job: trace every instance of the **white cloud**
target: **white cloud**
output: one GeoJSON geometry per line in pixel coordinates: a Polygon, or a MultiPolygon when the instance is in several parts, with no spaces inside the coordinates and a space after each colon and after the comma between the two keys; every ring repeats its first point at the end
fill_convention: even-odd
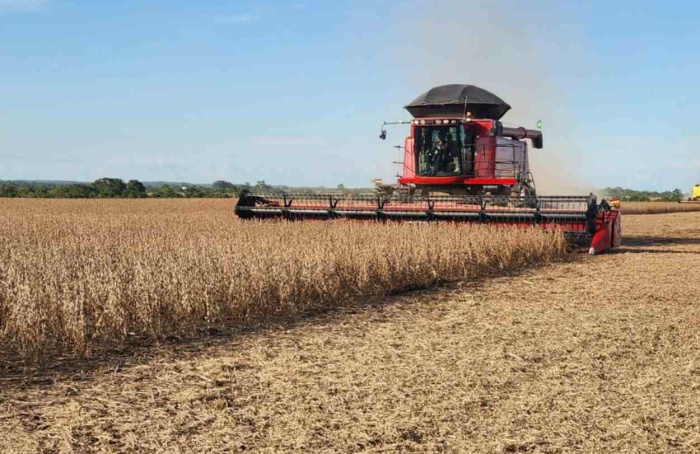
{"type": "Polygon", "coordinates": [[[0,0],[0,13],[8,13],[37,12],[45,10],[50,4],[52,0],[0,0]]]}
{"type": "Polygon", "coordinates": [[[250,14],[237,14],[235,15],[225,15],[219,16],[215,18],[216,22],[225,23],[244,23],[249,22],[253,20],[253,16],[250,14]]]}

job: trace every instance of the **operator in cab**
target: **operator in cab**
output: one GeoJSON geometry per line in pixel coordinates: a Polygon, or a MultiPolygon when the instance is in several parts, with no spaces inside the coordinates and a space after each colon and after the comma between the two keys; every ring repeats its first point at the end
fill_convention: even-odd
{"type": "Polygon", "coordinates": [[[430,174],[435,175],[443,171],[444,164],[446,151],[446,147],[444,133],[443,131],[437,130],[435,136],[436,140],[432,143],[431,156],[431,166],[432,170],[430,174]]]}
{"type": "Polygon", "coordinates": [[[459,146],[452,134],[447,134],[448,137],[446,141],[446,135],[444,131],[437,131],[436,140],[433,144],[432,151],[432,175],[455,175],[460,173],[459,156],[459,146]]]}

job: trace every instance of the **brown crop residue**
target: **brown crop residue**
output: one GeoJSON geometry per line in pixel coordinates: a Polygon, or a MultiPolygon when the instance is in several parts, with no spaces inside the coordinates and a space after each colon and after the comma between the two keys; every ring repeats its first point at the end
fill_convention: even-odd
{"type": "Polygon", "coordinates": [[[380,300],[357,300],[325,314],[276,323],[255,331],[219,333],[203,340],[175,342],[129,352],[105,354],[90,361],[71,364],[59,358],[53,367],[33,374],[0,372],[0,452],[152,452],[156,453],[261,452],[476,452],[480,453],[637,452],[700,452],[700,296],[697,283],[697,258],[700,253],[700,212],[623,217],[625,243],[617,252],[598,256],[575,255],[575,260],[490,279],[473,279],[438,290],[426,290],[380,300]]]}
{"type": "Polygon", "coordinates": [[[696,203],[661,202],[622,202],[622,209],[624,214],[653,214],[666,213],[685,212],[700,211],[700,202],[696,203]]]}
{"type": "Polygon", "coordinates": [[[64,355],[90,357],[105,349],[124,347],[130,343],[178,337],[190,337],[219,328],[239,326],[343,304],[358,298],[385,296],[409,288],[425,287],[439,282],[467,279],[487,273],[554,259],[564,254],[563,236],[536,230],[492,228],[477,226],[394,224],[386,225],[339,222],[240,222],[234,215],[231,200],[169,201],[100,200],[96,201],[24,200],[1,200],[0,211],[0,353],[33,363],[64,355]]]}

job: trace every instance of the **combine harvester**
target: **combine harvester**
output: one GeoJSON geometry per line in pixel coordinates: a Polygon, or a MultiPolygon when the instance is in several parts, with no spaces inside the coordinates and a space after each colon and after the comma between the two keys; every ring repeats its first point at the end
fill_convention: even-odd
{"type": "Polygon", "coordinates": [[[692,188],[691,195],[687,200],[681,200],[678,202],[683,203],[700,203],[700,184],[697,184],[692,188]]]}
{"type": "MultiPolygon", "coordinates": [[[[405,107],[415,119],[407,122],[392,122],[385,125],[410,124],[410,134],[405,140],[402,166],[403,172],[395,185],[382,185],[380,180],[375,180],[376,189],[370,194],[255,194],[245,191],[236,205],[235,212],[241,219],[265,219],[278,218],[290,220],[314,219],[319,220],[342,219],[384,221],[439,221],[483,223],[521,227],[535,227],[563,231],[572,246],[588,249],[590,254],[597,254],[621,243],[621,215],[618,201],[597,203],[597,196],[538,196],[529,166],[527,138],[535,149],[543,148],[542,131],[503,126],[499,120],[511,107],[492,93],[472,85],[446,85],[433,88],[405,107]]],[[[384,125],[379,136],[382,140],[387,137],[384,125]]]]}

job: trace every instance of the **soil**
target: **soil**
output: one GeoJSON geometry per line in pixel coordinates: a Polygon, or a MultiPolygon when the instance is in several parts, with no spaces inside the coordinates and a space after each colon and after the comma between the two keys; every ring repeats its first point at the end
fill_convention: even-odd
{"type": "Polygon", "coordinates": [[[479,452],[699,452],[700,446],[700,288],[696,271],[700,252],[700,212],[623,217],[625,244],[618,251],[597,256],[574,254],[569,262],[538,267],[518,273],[411,293],[247,331],[214,333],[203,341],[174,340],[169,344],[119,353],[81,363],[69,361],[32,375],[6,371],[0,375],[0,452],[479,452]]]}

